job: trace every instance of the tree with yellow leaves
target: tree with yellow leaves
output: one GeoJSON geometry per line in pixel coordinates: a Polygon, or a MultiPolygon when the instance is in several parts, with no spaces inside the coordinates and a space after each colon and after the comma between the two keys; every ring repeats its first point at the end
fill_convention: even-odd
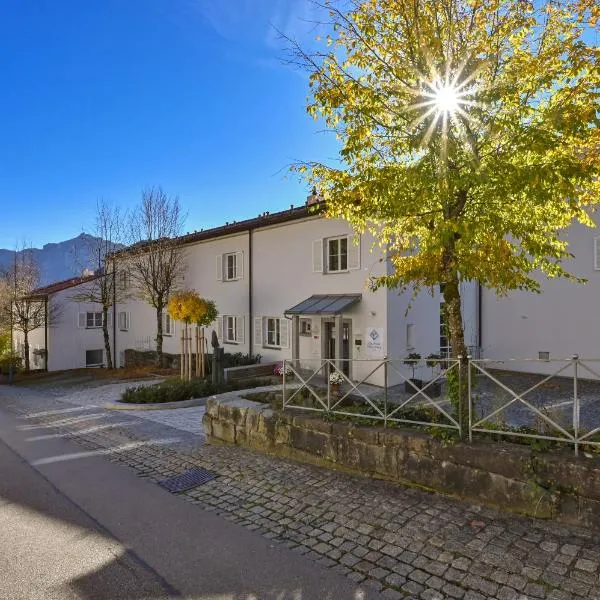
{"type": "Polygon", "coordinates": [[[551,277],[570,277],[561,263],[570,253],[559,233],[576,220],[591,226],[590,211],[598,201],[600,186],[600,69],[600,51],[593,39],[600,15],[600,9],[594,0],[558,0],[550,2],[519,0],[354,0],[345,3],[323,0],[327,48],[313,53],[291,39],[292,60],[310,72],[309,113],[334,131],[341,143],[339,164],[303,163],[294,167],[325,196],[327,215],[348,220],[357,231],[371,231],[386,250],[391,267],[389,274],[374,280],[373,285],[416,290],[442,284],[453,357],[466,354],[461,311],[460,282],[476,281],[503,294],[514,289],[539,290],[534,274],[538,269],[551,277]]]}

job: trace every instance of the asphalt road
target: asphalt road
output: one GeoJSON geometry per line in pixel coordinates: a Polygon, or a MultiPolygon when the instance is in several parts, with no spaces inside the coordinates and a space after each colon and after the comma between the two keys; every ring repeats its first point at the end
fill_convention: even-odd
{"type": "Polygon", "coordinates": [[[139,478],[129,468],[113,463],[62,438],[39,439],[44,430],[36,429],[34,437],[23,421],[0,409],[0,600],[127,599],[132,600],[178,598],[217,600],[312,600],[361,600],[380,598],[375,592],[359,590],[347,579],[242,527],[229,522],[163,490],[155,484],[139,478]]]}

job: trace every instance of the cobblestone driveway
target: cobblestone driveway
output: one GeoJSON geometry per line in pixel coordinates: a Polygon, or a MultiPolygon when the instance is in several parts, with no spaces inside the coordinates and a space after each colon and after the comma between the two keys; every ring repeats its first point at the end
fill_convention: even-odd
{"type": "MultiPolygon", "coordinates": [[[[484,509],[437,495],[260,455],[235,447],[202,445],[200,436],[128,414],[99,413],[97,407],[89,406],[79,410],[36,392],[19,390],[20,400],[2,403],[23,416],[24,426],[32,430],[32,436],[48,433],[44,426],[48,424],[92,451],[106,452],[108,459],[122,462],[134,468],[140,476],[158,480],[198,465],[216,472],[220,477],[185,494],[187,499],[297,551],[369,587],[381,590],[385,598],[453,599],[480,600],[493,597],[500,600],[551,599],[600,599],[600,539],[587,531],[484,509]]],[[[3,389],[0,394],[7,398],[10,391],[3,389]]]]}

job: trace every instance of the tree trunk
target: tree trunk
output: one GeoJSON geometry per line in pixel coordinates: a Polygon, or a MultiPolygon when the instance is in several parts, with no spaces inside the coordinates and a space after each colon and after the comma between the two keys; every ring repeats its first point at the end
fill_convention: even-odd
{"type": "Polygon", "coordinates": [[[467,382],[468,372],[467,350],[465,345],[463,320],[461,309],[461,300],[459,275],[453,267],[454,261],[454,243],[444,250],[443,260],[444,270],[444,319],[451,348],[451,355],[453,359],[460,359],[458,366],[451,369],[448,374],[449,395],[455,412],[455,416],[461,427],[461,437],[465,437],[468,427],[469,402],[467,382]]]}
{"type": "Polygon", "coordinates": [[[29,333],[28,329],[23,331],[24,337],[24,366],[26,371],[30,371],[30,347],[28,335],[29,333]]]}
{"type": "Polygon", "coordinates": [[[113,364],[112,357],[110,340],[108,326],[108,307],[103,307],[103,325],[102,325],[107,366],[108,369],[113,369],[113,364]]]}
{"type": "Polygon", "coordinates": [[[156,308],[157,327],[156,346],[156,366],[161,367],[163,366],[163,318],[162,320],[163,312],[163,308],[156,308]]]}

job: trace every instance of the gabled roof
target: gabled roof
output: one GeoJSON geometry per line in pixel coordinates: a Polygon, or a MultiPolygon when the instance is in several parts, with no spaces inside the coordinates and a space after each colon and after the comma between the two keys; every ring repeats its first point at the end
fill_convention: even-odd
{"type": "MultiPolygon", "coordinates": [[[[303,205],[299,207],[291,207],[286,210],[274,213],[266,213],[262,214],[257,217],[236,222],[228,223],[217,227],[190,233],[178,237],[171,240],[177,245],[183,245],[221,237],[251,230],[262,227],[274,225],[297,220],[317,215],[324,211],[325,205],[322,201],[307,205],[303,205]]],[[[115,257],[152,244],[152,242],[143,241],[117,251],[112,254],[115,257]]]]}
{"type": "Polygon", "coordinates": [[[53,283],[46,286],[35,289],[27,296],[31,298],[40,297],[45,297],[53,294],[99,278],[102,275],[97,274],[77,277],[53,283]]]}

